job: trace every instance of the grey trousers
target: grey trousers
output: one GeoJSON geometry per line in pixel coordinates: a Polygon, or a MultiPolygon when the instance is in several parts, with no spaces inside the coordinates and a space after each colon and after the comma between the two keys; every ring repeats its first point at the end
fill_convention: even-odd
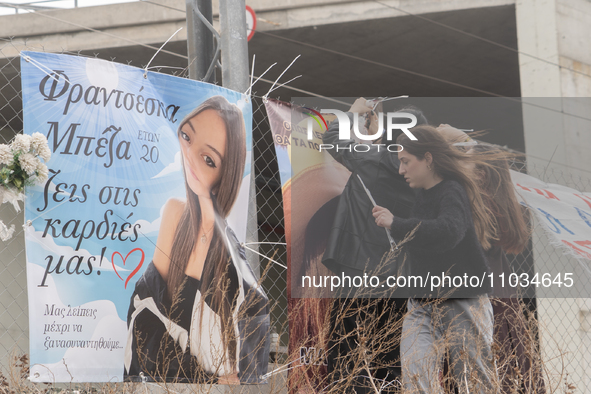
{"type": "Polygon", "coordinates": [[[447,353],[456,386],[461,393],[481,394],[497,393],[498,384],[493,366],[491,346],[493,338],[493,311],[488,296],[484,295],[474,299],[458,299],[436,300],[430,303],[421,302],[414,299],[408,300],[408,313],[404,318],[401,343],[402,376],[406,393],[425,393],[432,394],[441,392],[440,371],[443,359],[447,353]]]}

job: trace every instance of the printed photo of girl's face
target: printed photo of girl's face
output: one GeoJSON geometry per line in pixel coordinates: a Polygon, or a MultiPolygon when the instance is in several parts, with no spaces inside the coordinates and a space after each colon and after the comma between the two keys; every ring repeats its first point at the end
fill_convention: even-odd
{"type": "Polygon", "coordinates": [[[213,188],[219,181],[226,151],[227,132],[225,124],[215,110],[208,109],[191,118],[181,129],[179,133],[179,139],[183,160],[184,170],[187,183],[191,189],[196,195],[209,198],[213,188]]]}

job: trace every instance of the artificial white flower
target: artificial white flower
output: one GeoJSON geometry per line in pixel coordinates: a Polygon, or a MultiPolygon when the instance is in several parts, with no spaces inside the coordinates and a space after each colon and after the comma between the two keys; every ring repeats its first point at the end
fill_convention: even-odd
{"type": "Polygon", "coordinates": [[[14,223],[9,229],[1,220],[0,223],[0,239],[5,242],[11,238],[12,238],[15,228],[14,223]]]}
{"type": "Polygon", "coordinates": [[[20,201],[24,201],[25,195],[13,187],[7,187],[3,189],[1,195],[0,204],[7,203],[7,202],[12,204],[14,208],[17,213],[21,210],[20,206],[18,202],[20,201]]]}
{"type": "Polygon", "coordinates": [[[48,176],[48,170],[47,166],[43,163],[39,161],[38,160],[37,169],[36,167],[37,176],[36,178],[38,183],[43,183],[47,180],[48,176]]]}
{"type": "Polygon", "coordinates": [[[22,169],[30,176],[34,174],[37,168],[37,164],[39,161],[33,154],[29,153],[24,153],[19,156],[19,163],[22,169]]]}
{"type": "Polygon", "coordinates": [[[41,146],[41,148],[37,151],[39,156],[40,157],[47,163],[51,157],[51,151],[47,145],[46,143],[45,145],[41,146]]]}
{"type": "Polygon", "coordinates": [[[42,133],[36,132],[31,135],[31,148],[34,152],[38,153],[41,152],[42,148],[47,145],[47,139],[42,133]]]}
{"type": "Polygon", "coordinates": [[[6,165],[10,164],[13,160],[13,155],[12,151],[9,146],[4,144],[0,144],[0,165],[6,165]]]}
{"type": "Polygon", "coordinates": [[[31,138],[29,135],[23,134],[17,134],[11,144],[11,148],[15,153],[19,151],[23,153],[25,153],[29,152],[31,143],[31,138]]]}

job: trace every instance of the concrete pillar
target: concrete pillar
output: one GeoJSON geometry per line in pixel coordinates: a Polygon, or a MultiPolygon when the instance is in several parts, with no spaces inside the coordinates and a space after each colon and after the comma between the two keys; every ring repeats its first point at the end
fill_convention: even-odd
{"type": "MultiPolygon", "coordinates": [[[[516,0],[516,10],[518,49],[522,52],[538,58],[519,54],[521,94],[524,99],[523,113],[525,145],[528,156],[528,170],[530,174],[551,183],[559,183],[588,192],[590,187],[576,181],[578,175],[589,180],[591,173],[583,171],[591,169],[591,121],[583,118],[591,118],[591,99],[582,98],[591,96],[591,52],[580,49],[588,48],[588,40],[591,35],[591,2],[584,0],[516,0]]],[[[553,297],[552,291],[538,290],[538,313],[542,354],[550,379],[546,383],[554,383],[554,390],[564,383],[565,375],[559,376],[568,372],[569,382],[577,386],[577,392],[591,393],[591,355],[589,351],[591,342],[591,330],[589,326],[591,306],[586,299],[564,299],[553,297]]],[[[536,272],[574,272],[581,287],[590,286],[589,278],[584,274],[579,262],[548,245],[548,237],[541,231],[537,231],[533,236],[533,248],[536,272]]]]}

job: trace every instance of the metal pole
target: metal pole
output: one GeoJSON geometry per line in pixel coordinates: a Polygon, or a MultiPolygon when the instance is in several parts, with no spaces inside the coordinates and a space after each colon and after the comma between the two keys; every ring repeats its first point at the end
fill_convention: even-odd
{"type": "Polygon", "coordinates": [[[220,0],[219,4],[220,12],[220,23],[222,46],[222,78],[223,86],[240,92],[244,92],[248,89],[249,83],[249,70],[248,49],[246,29],[246,11],[245,0],[220,0]]]}
{"type": "MultiPolygon", "coordinates": [[[[219,0],[221,40],[222,82],[224,87],[243,93],[249,88],[249,72],[248,43],[246,29],[246,9],[245,0],[219,0]]],[[[249,196],[246,243],[258,242],[258,228],[255,175],[255,160],[252,156],[251,165],[250,192],[249,196]]],[[[260,275],[260,267],[259,256],[255,253],[247,250],[247,258],[255,274],[260,275]]],[[[249,245],[254,250],[259,251],[258,245],[249,245]]]]}
{"type": "MultiPolygon", "coordinates": [[[[190,79],[199,80],[203,80],[206,75],[214,56],[214,49],[213,34],[195,13],[200,12],[211,24],[213,19],[212,6],[211,0],[186,0],[187,30],[187,44],[189,63],[189,75],[190,79]]],[[[206,82],[214,83],[215,79],[215,73],[213,73],[206,82]]]]}

